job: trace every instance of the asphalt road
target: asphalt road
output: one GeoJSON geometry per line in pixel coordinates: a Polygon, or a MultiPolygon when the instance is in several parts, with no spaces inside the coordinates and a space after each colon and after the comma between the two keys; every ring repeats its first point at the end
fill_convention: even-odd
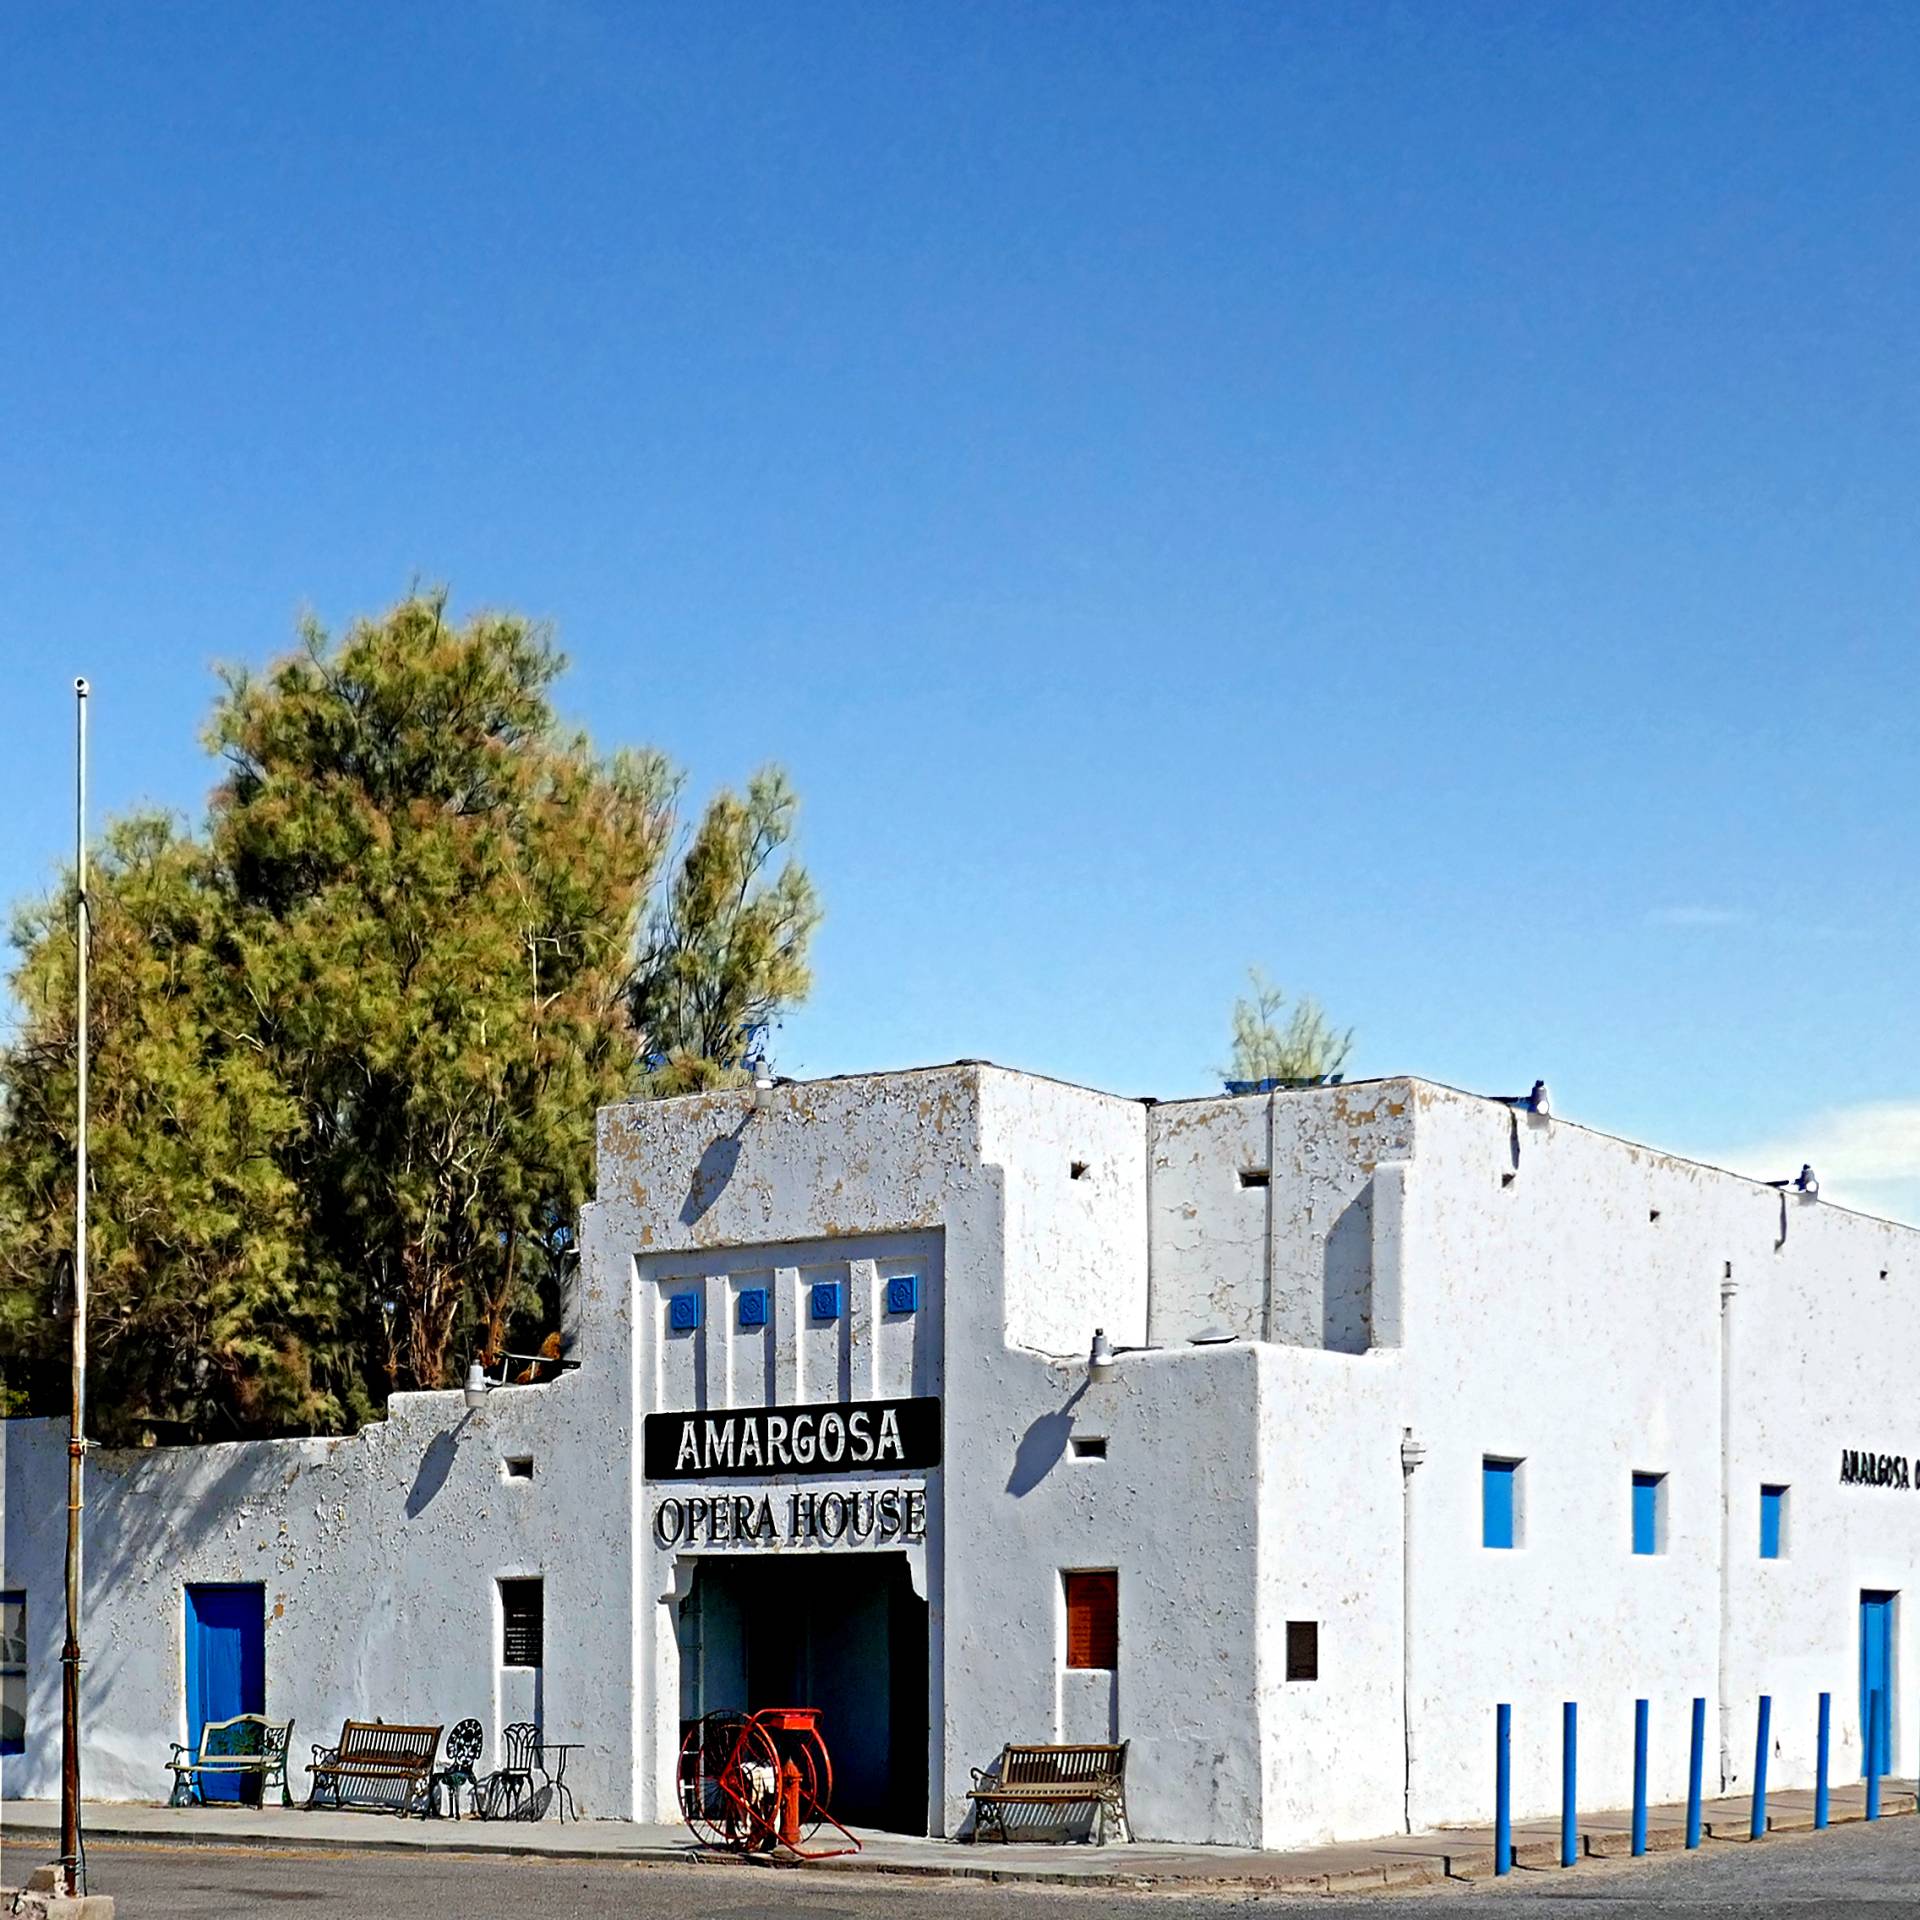
{"type": "MultiPolygon", "coordinates": [[[[1444,1920],[1456,1908],[1574,1920],[1583,1911],[1635,1920],[1704,1920],[1708,1916],[1874,1919],[1920,1915],[1920,1818],[1773,1839],[1761,1846],[1711,1845],[1700,1854],[1518,1873],[1508,1882],[1439,1887],[1415,1894],[1296,1898],[1076,1891],[736,1866],[699,1867],[543,1862],[522,1857],[433,1856],[101,1842],[90,1850],[93,1888],[116,1895],[119,1920],[236,1920],[303,1910],[376,1920],[587,1920],[617,1915],[637,1920],[935,1920],[1082,1920],[1112,1911],[1171,1920],[1221,1920],[1232,1914],[1352,1913],[1360,1920],[1444,1920]]],[[[39,1856],[0,1850],[0,1884],[15,1883],[39,1856]]]]}

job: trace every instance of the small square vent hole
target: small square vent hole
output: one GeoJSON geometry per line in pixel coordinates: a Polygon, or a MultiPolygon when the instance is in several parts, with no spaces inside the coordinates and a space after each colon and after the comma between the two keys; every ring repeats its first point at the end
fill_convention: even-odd
{"type": "Polygon", "coordinates": [[[1106,1437],[1088,1436],[1076,1436],[1070,1439],[1071,1456],[1078,1460],[1105,1460],[1108,1452],[1108,1441],[1106,1437]]]}
{"type": "Polygon", "coordinates": [[[1070,1164],[1070,1179],[1077,1181],[1087,1179],[1089,1172],[1089,1163],[1083,1160],[1072,1160],[1070,1164]]]}
{"type": "Polygon", "coordinates": [[[531,1481],[534,1476],[534,1462],[532,1456],[508,1456],[503,1461],[503,1471],[505,1479],[531,1481]]]}
{"type": "Polygon", "coordinates": [[[1242,1168],[1239,1173],[1239,1182],[1241,1187],[1247,1189],[1262,1189],[1270,1186],[1270,1168],[1242,1168]]]}

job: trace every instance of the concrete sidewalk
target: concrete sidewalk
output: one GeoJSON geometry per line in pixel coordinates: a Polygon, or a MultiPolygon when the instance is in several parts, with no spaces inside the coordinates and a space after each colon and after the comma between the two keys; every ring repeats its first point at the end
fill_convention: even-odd
{"type": "MultiPolygon", "coordinates": [[[[1455,1829],[1287,1852],[1139,1844],[1105,1846],[974,1843],[863,1832],[864,1852],[811,1864],[822,1869],[1068,1886],[1271,1892],[1335,1892],[1414,1887],[1493,1874],[1491,1826],[1455,1829]]],[[[173,1808],[153,1804],[98,1803],[85,1810],[87,1839],[321,1851],[373,1849],[419,1853],[520,1854],[558,1859],[695,1863],[721,1859],[696,1847],[684,1828],[601,1820],[560,1823],[400,1820],[389,1815],[232,1806],[173,1808]]],[[[0,1840],[10,1852],[57,1847],[58,1808],[51,1802],[0,1802],[0,1840]]],[[[1623,1810],[1581,1816],[1581,1856],[1612,1859],[1630,1854],[1631,1815],[1623,1810]]],[[[1515,1823],[1515,1856],[1522,1868],[1554,1867],[1560,1858],[1558,1820],[1515,1823]]],[[[1713,1841],[1748,1840],[1752,1803],[1733,1797],[1707,1803],[1702,1826],[1713,1841]]],[[[1785,1791],[1769,1796],[1769,1832],[1812,1828],[1812,1792],[1785,1791]]],[[[1649,1849],[1666,1852],[1684,1846],[1685,1806],[1650,1809],[1649,1849]]],[[[1830,1816],[1835,1824],[1864,1818],[1864,1789],[1857,1784],[1832,1791],[1830,1816]]],[[[1887,1817],[1915,1811],[1915,1793],[1885,1785],[1881,1805],[1887,1817]]]]}

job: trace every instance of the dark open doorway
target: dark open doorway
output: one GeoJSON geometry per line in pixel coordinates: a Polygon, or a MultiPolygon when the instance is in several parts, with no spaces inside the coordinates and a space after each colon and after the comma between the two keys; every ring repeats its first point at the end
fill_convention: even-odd
{"type": "Polygon", "coordinates": [[[833,1813],[846,1823],[920,1834],[928,1831],[928,1619],[926,1603],[914,1591],[903,1553],[702,1557],[691,1589],[677,1609],[683,1722],[713,1711],[800,1705],[817,1706],[834,1773],[833,1813]]]}

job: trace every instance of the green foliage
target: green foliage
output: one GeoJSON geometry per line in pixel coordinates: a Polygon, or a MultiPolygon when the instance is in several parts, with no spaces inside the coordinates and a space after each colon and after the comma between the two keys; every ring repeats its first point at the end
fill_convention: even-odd
{"type": "MultiPolygon", "coordinates": [[[[298,1134],[301,1116],[260,1047],[231,962],[230,904],[205,850],[178,837],[165,819],[141,815],[110,830],[90,877],[92,1022],[89,1247],[91,1343],[113,1361],[93,1428],[113,1438],[153,1424],[215,1434],[242,1428],[337,1424],[347,1409],[327,1378],[340,1378],[337,1300],[330,1287],[301,1285],[295,1269],[302,1200],[280,1158],[298,1134]]],[[[12,980],[24,1031],[7,1058],[0,1123],[0,1339],[12,1408],[64,1404],[74,1219],[72,1165],[76,1086],[72,886],[18,915],[12,937],[24,957],[12,980]]]]}
{"type": "Polygon", "coordinates": [[[679,873],[651,921],[648,944],[631,994],[631,1014],[648,1062],[647,1085],[654,1094],[678,1093],[741,1081],[755,1032],[765,1028],[781,1007],[802,1000],[811,985],[805,950],[821,915],[811,881],[791,860],[770,880],[767,867],[791,838],[798,804],[780,771],[768,767],[751,778],[744,799],[725,791],[711,803],[687,850],[679,873]]]}
{"type": "Polygon", "coordinates": [[[1233,1034],[1230,1064],[1221,1070],[1223,1079],[1240,1082],[1316,1080],[1339,1072],[1351,1051],[1354,1031],[1333,1029],[1317,1002],[1307,995],[1297,1000],[1282,1024],[1287,996],[1257,968],[1249,970],[1253,995],[1236,999],[1232,1015],[1233,1034]]]}
{"type": "MultiPolygon", "coordinates": [[[[451,626],[437,597],[417,597],[332,642],[317,629],[263,676],[228,674],[207,735],[228,766],[200,839],[148,818],[112,828],[92,882],[94,1085],[90,1214],[98,1432],[118,1436],[172,1423],[194,1436],[339,1427],[366,1416],[392,1389],[449,1385],[471,1349],[494,1355],[552,1325],[579,1204],[590,1193],[596,1108],[642,1089],[706,1084],[738,1070],[737,1027],[803,995],[814,897],[800,869],[759,877],[792,828],[793,800],[776,773],[714,803],[669,879],[674,779],[657,754],[601,756],[555,721],[549,694],[564,663],[539,628],[502,614],[451,626]],[[638,1065],[658,1035],[671,1035],[672,1075],[638,1065]]],[[[54,1405],[64,1342],[58,1277],[71,1250],[73,1074],[71,889],[21,914],[15,930],[22,1036],[0,1063],[0,1339],[11,1359],[5,1394],[54,1405]]]]}

